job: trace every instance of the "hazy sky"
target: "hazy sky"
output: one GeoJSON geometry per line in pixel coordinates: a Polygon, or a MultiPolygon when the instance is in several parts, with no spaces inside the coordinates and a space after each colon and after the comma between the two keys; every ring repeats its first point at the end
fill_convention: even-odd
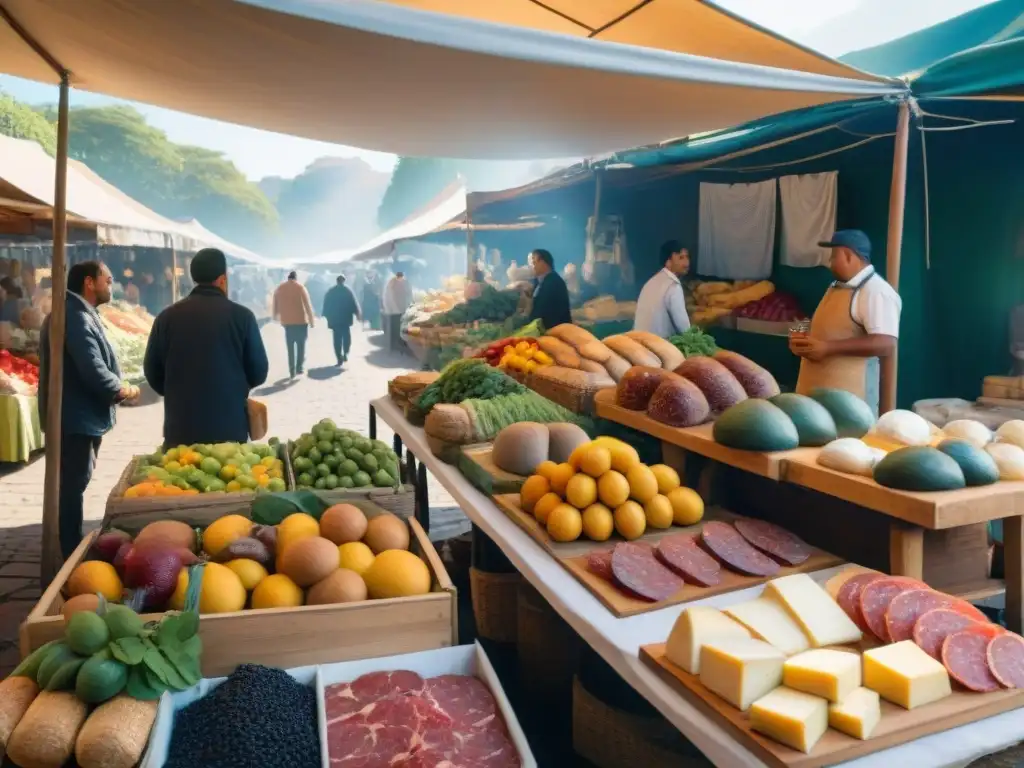
{"type": "MultiPolygon", "coordinates": [[[[986,4],[994,0],[717,0],[718,4],[782,35],[833,56],[880,44],[986,4]]],[[[358,155],[377,168],[390,171],[396,159],[392,155],[275,134],[191,116],[145,105],[138,105],[153,124],[163,129],[174,142],[199,145],[224,152],[248,176],[253,180],[272,175],[294,177],[317,157],[358,155]]],[[[53,87],[0,75],[0,88],[17,98],[34,103],[55,102],[57,93],[53,87]]],[[[117,100],[72,90],[72,105],[96,105],[112,103],[117,100]]]]}

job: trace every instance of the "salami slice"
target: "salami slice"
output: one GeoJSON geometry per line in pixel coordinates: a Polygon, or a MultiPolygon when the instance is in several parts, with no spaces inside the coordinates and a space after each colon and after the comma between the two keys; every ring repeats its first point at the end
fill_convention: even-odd
{"type": "Polygon", "coordinates": [[[630,542],[617,544],[613,551],[611,565],[615,581],[627,590],[643,599],[656,602],[666,599],[674,594],[685,585],[684,581],[660,562],[655,556],[653,548],[630,542]]]}
{"type": "Polygon", "coordinates": [[[794,566],[801,564],[809,558],[811,553],[810,547],[801,539],[787,530],[771,523],[765,521],[753,519],[741,519],[735,521],[734,525],[737,531],[750,543],[758,549],[787,565],[794,566]]]}
{"type": "Polygon", "coordinates": [[[842,586],[836,596],[836,601],[842,609],[864,633],[870,634],[871,630],[867,625],[860,607],[860,595],[862,591],[868,584],[884,579],[885,575],[874,572],[865,572],[850,577],[842,586]]]}
{"type": "Polygon", "coordinates": [[[613,581],[612,565],[612,552],[610,551],[594,552],[588,555],[587,562],[587,567],[590,572],[609,581],[613,581]]]}
{"type": "Polygon", "coordinates": [[[968,616],[948,608],[938,608],[929,611],[920,616],[913,627],[912,636],[915,643],[923,650],[934,658],[941,661],[941,649],[946,637],[954,633],[976,626],[977,622],[968,616]]]}
{"type": "Polygon", "coordinates": [[[718,521],[711,521],[704,524],[701,535],[704,546],[720,561],[728,568],[744,575],[761,576],[774,576],[782,569],[779,564],[756,549],[731,525],[718,521]]]}
{"type": "Polygon", "coordinates": [[[948,608],[980,622],[987,623],[988,619],[982,612],[967,601],[929,589],[915,589],[898,594],[890,604],[884,617],[890,642],[897,642],[913,638],[914,624],[922,615],[937,608],[948,608]]]}
{"type": "Polygon", "coordinates": [[[942,662],[953,679],[968,690],[979,692],[991,692],[999,689],[1000,685],[989,668],[987,652],[989,641],[982,633],[970,631],[958,631],[947,636],[942,646],[942,662]]]}
{"type": "Polygon", "coordinates": [[[875,637],[884,642],[889,642],[885,619],[886,613],[890,604],[895,597],[903,592],[918,589],[926,589],[927,585],[917,580],[906,577],[888,577],[867,584],[860,593],[860,609],[866,625],[868,629],[875,637]]]}
{"type": "Polygon", "coordinates": [[[655,550],[657,558],[689,583],[707,587],[719,584],[721,579],[720,564],[698,546],[695,536],[680,534],[664,537],[658,543],[655,550]]]}
{"type": "Polygon", "coordinates": [[[1024,688],[1024,638],[1014,633],[1006,632],[991,639],[988,643],[986,651],[986,656],[991,673],[1002,686],[1009,688],[1024,688]]]}

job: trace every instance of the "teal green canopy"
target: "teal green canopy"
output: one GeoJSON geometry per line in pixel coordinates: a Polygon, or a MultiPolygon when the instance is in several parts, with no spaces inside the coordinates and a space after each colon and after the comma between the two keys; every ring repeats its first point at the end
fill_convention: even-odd
{"type": "Polygon", "coordinates": [[[951,56],[931,66],[910,82],[914,94],[920,98],[939,97],[1016,96],[1024,92],[1024,38],[1019,37],[1002,42],[983,45],[951,56]]]}

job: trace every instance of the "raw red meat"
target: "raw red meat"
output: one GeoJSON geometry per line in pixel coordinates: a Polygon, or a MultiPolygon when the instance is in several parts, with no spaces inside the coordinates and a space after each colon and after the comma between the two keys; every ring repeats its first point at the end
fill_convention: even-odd
{"type": "Polygon", "coordinates": [[[988,641],[982,633],[969,631],[959,631],[948,635],[942,645],[942,662],[953,679],[967,689],[977,692],[990,692],[1000,689],[999,681],[993,676],[988,664],[987,649],[988,641]]]}
{"type": "Polygon", "coordinates": [[[938,608],[948,608],[980,622],[988,622],[987,617],[978,609],[964,600],[929,589],[914,589],[897,595],[890,604],[885,615],[886,628],[890,642],[898,642],[903,640],[912,639],[916,622],[923,614],[938,608]]]}
{"type": "Polygon", "coordinates": [[[918,589],[927,589],[927,585],[917,580],[906,577],[889,577],[867,584],[860,593],[860,609],[868,630],[876,637],[885,642],[889,642],[885,619],[889,605],[895,597],[903,592],[918,589]]]}
{"type": "Polygon", "coordinates": [[[422,693],[425,688],[425,682],[421,676],[414,672],[402,670],[391,672],[375,672],[364,675],[351,682],[329,686],[325,691],[325,709],[328,723],[360,711],[365,706],[387,696],[422,693]]]}
{"type": "Polygon", "coordinates": [[[704,524],[701,535],[704,546],[719,560],[729,568],[744,575],[763,576],[774,576],[782,569],[779,564],[756,549],[731,525],[717,521],[711,521],[704,524]]]}
{"type": "Polygon", "coordinates": [[[806,561],[811,556],[810,547],[801,539],[787,530],[769,522],[753,519],[740,519],[735,521],[734,526],[739,533],[749,542],[758,549],[787,565],[796,566],[806,561]]]}
{"type": "Polygon", "coordinates": [[[695,536],[684,534],[666,536],[660,540],[655,549],[655,553],[659,560],[683,578],[686,582],[705,587],[720,584],[721,574],[719,563],[698,546],[695,536]]]}
{"type": "Polygon", "coordinates": [[[611,581],[613,580],[612,565],[612,553],[609,549],[608,551],[594,552],[589,554],[587,558],[587,567],[589,571],[600,577],[611,581]]]}
{"type": "Polygon", "coordinates": [[[1008,688],[1024,688],[1024,638],[1014,633],[1006,632],[991,639],[987,646],[986,653],[989,669],[1000,684],[1008,688]]]}
{"type": "Polygon", "coordinates": [[[456,730],[473,730],[486,726],[496,718],[498,711],[495,701],[490,691],[479,679],[460,675],[443,675],[429,679],[427,686],[427,696],[438,708],[449,716],[456,730]]]}
{"type": "Polygon", "coordinates": [[[921,615],[916,622],[913,629],[913,640],[924,651],[937,660],[941,660],[941,654],[942,644],[949,635],[956,632],[977,626],[977,622],[964,614],[948,608],[937,608],[921,615]]]}
{"type": "Polygon", "coordinates": [[[871,632],[865,621],[860,608],[860,595],[863,589],[869,584],[886,578],[883,574],[875,573],[861,573],[849,578],[841,587],[836,598],[837,603],[865,634],[871,632]]]}
{"type": "Polygon", "coordinates": [[[685,585],[684,581],[660,562],[655,556],[651,547],[630,542],[617,544],[612,553],[612,570],[615,581],[630,592],[643,599],[654,602],[669,598],[685,585]]]}

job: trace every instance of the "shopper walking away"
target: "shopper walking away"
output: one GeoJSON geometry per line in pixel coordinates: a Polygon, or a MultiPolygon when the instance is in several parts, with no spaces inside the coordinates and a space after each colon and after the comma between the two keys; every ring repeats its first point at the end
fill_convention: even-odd
{"type": "Polygon", "coordinates": [[[199,250],[189,266],[195,286],[188,296],[161,312],[154,323],[145,353],[144,370],[149,385],[164,398],[164,446],[247,441],[249,434],[247,400],[252,389],[264,383],[268,373],[267,356],[254,313],[228,298],[226,258],[220,250],[210,248],[199,250]]]}
{"type": "Polygon", "coordinates": [[[287,275],[287,280],[278,286],[274,293],[272,315],[273,319],[279,321],[284,328],[288,355],[289,371],[292,378],[304,372],[305,347],[309,328],[314,326],[314,313],[309,295],[305,287],[298,282],[296,272],[292,271],[287,275]]]}
{"type": "Polygon", "coordinates": [[[400,348],[401,344],[400,331],[402,317],[412,302],[412,289],[410,283],[404,278],[404,273],[400,271],[391,278],[385,286],[382,305],[385,318],[385,330],[388,340],[388,349],[392,351],[400,348]]]}
{"type": "MultiPolygon", "coordinates": [[[[68,559],[81,542],[85,491],[90,481],[103,436],[114,427],[116,404],[139,397],[139,388],[124,383],[113,348],[106,336],[97,308],[111,299],[113,279],[107,267],[100,262],[88,261],[73,265],[68,273],[63,361],[59,510],[59,536],[63,558],[68,559]]],[[[47,387],[51,361],[49,341],[51,317],[47,316],[42,326],[40,341],[40,383],[38,398],[41,424],[46,425],[47,387]]]]}
{"type": "Polygon", "coordinates": [[[336,285],[328,290],[324,298],[322,314],[332,332],[334,349],[338,366],[342,365],[347,360],[351,344],[351,327],[355,318],[362,322],[362,314],[354,294],[345,284],[346,280],[345,275],[337,276],[336,285]]]}
{"type": "Polygon", "coordinates": [[[686,331],[690,326],[681,279],[689,270],[690,263],[688,251],[678,240],[669,240],[662,244],[660,251],[660,260],[663,266],[643,287],[638,297],[633,330],[649,332],[666,339],[673,335],[686,331]]]}
{"type": "Polygon", "coordinates": [[[381,305],[380,286],[376,273],[371,270],[367,273],[364,287],[362,293],[362,304],[363,318],[368,324],[371,330],[380,330],[381,305]]]}
{"type": "Polygon", "coordinates": [[[542,249],[536,249],[530,255],[535,276],[536,276],[530,320],[540,319],[546,331],[558,325],[572,322],[568,291],[564,279],[555,271],[553,257],[549,251],[542,249]]]}

